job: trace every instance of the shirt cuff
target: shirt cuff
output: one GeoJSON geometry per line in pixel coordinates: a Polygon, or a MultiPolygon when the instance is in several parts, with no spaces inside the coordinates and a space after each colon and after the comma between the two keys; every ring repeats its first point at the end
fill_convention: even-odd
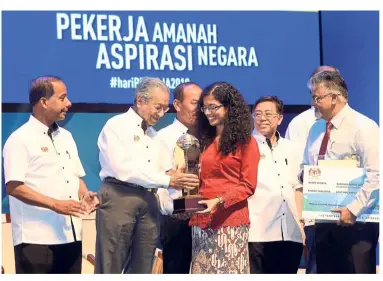
{"type": "Polygon", "coordinates": [[[294,185],[294,189],[297,190],[301,189],[303,192],[303,184],[299,183],[298,183],[294,185]]]}
{"type": "Polygon", "coordinates": [[[161,175],[157,182],[158,189],[159,188],[166,188],[166,190],[169,186],[171,176],[167,175],[161,175]]]}
{"type": "Polygon", "coordinates": [[[363,206],[361,205],[357,199],[355,199],[355,200],[351,202],[351,203],[346,206],[349,211],[355,216],[357,217],[361,214],[363,210],[363,206]]]}
{"type": "Polygon", "coordinates": [[[159,189],[157,192],[158,197],[160,205],[160,211],[162,215],[171,215],[173,212],[174,208],[173,204],[173,200],[170,196],[168,190],[164,189],[159,189]]]}

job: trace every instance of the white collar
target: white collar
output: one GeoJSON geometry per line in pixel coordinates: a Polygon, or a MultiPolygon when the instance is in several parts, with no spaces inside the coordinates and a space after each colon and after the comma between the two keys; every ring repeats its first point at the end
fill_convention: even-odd
{"type": "Polygon", "coordinates": [[[348,104],[346,104],[337,115],[333,117],[330,121],[335,128],[338,129],[340,125],[344,119],[347,114],[351,109],[348,104]]]}
{"type": "Polygon", "coordinates": [[[53,133],[54,132],[60,129],[57,123],[55,122],[49,127],[44,124],[36,118],[31,114],[28,123],[31,125],[37,130],[39,131],[43,134],[47,134],[50,129],[53,133]]]}
{"type": "MultiPolygon", "coordinates": [[[[266,141],[266,137],[254,129],[252,133],[252,134],[255,138],[258,141],[262,142],[266,141]]],[[[280,141],[281,136],[279,132],[280,131],[276,131],[277,142],[275,143],[278,143],[279,139],[280,141]]]]}
{"type": "Polygon", "coordinates": [[[173,126],[174,126],[176,130],[182,132],[182,134],[185,134],[187,132],[188,128],[176,118],[175,118],[173,122],[173,126]]]}

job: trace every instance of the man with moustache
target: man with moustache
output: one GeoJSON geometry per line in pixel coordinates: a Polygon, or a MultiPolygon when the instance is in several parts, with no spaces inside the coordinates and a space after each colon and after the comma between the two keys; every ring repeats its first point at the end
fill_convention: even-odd
{"type": "Polygon", "coordinates": [[[166,160],[168,156],[165,145],[158,137],[157,133],[153,127],[157,122],[169,110],[169,91],[166,85],[158,78],[144,77],[137,86],[134,105],[127,112],[113,117],[107,121],[98,138],[99,158],[101,166],[100,177],[103,182],[99,192],[100,206],[96,214],[96,273],[151,273],[156,244],[159,233],[159,206],[156,195],[157,189],[166,189],[170,187],[174,189],[193,189],[200,184],[197,176],[182,173],[180,169],[172,170],[171,162],[166,160]]]}
{"type": "MultiPolygon", "coordinates": [[[[376,273],[376,249],[379,233],[379,223],[361,222],[355,222],[368,208],[372,207],[379,199],[379,127],[374,121],[351,108],[348,104],[348,90],[347,85],[340,73],[331,71],[322,71],[312,76],[308,84],[314,104],[325,122],[315,122],[311,128],[308,137],[301,169],[306,165],[317,165],[319,159],[334,160],[356,159],[359,167],[365,169],[366,173],[365,181],[350,203],[344,207],[331,210],[339,214],[339,221],[335,223],[331,221],[315,221],[315,234],[317,273],[376,273]]],[[[299,179],[303,181],[303,172],[299,179]]]]}
{"type": "Polygon", "coordinates": [[[82,179],[85,175],[83,167],[79,158],[76,144],[70,132],[58,126],[56,122],[64,119],[71,104],[68,98],[66,85],[60,78],[53,76],[44,76],[33,80],[29,93],[29,99],[33,110],[28,122],[19,128],[7,139],[3,150],[6,191],[9,196],[16,271],[17,274],[44,273],[80,274],[82,257],[82,221],[79,215],[92,212],[98,203],[96,193],[88,191],[85,183],[82,179]]]}
{"type": "MultiPolygon", "coordinates": [[[[173,200],[182,196],[182,191],[173,189],[162,189],[158,192],[161,208],[161,234],[160,234],[164,260],[163,269],[163,273],[188,274],[190,269],[192,244],[191,235],[191,229],[188,224],[190,220],[180,220],[170,216],[173,212],[173,200]]],[[[188,133],[194,136],[195,132],[196,115],[198,108],[198,101],[203,90],[195,82],[187,82],[181,84],[176,87],[173,93],[174,99],[173,104],[177,114],[173,123],[159,131],[158,135],[163,140],[167,147],[167,153],[169,160],[174,162],[173,156],[177,140],[184,134],[188,133]]]]}
{"type": "MultiPolygon", "coordinates": [[[[299,163],[303,162],[303,155],[308,135],[312,125],[316,122],[325,122],[321,117],[320,113],[313,102],[312,107],[293,118],[291,122],[290,122],[286,131],[285,137],[294,143],[296,148],[298,149],[297,154],[299,157],[299,163]]],[[[315,228],[315,220],[301,220],[301,224],[304,226],[305,240],[304,242],[308,250],[305,267],[306,267],[306,274],[317,274],[316,263],[315,228]]],[[[340,73],[339,70],[334,67],[326,65],[322,65],[315,69],[310,78],[323,71],[327,71],[340,73]]],[[[302,196],[302,189],[297,189],[297,196],[302,196]]],[[[301,206],[299,206],[298,215],[301,216],[301,206]]]]}

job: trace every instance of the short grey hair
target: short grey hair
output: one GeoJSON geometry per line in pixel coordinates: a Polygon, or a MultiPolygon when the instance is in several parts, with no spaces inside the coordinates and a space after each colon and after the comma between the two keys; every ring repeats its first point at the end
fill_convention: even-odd
{"type": "Polygon", "coordinates": [[[322,71],[313,75],[309,80],[307,85],[311,92],[313,92],[319,88],[320,87],[324,87],[328,89],[338,91],[347,101],[348,97],[348,88],[346,83],[342,76],[341,76],[339,72],[335,71],[322,71]]]}
{"type": "Polygon", "coordinates": [[[143,77],[138,84],[136,88],[135,95],[134,103],[136,104],[137,102],[137,98],[140,97],[144,103],[148,103],[151,98],[151,89],[156,88],[160,88],[169,93],[169,89],[166,85],[161,79],[152,77],[143,77]]]}
{"type": "Polygon", "coordinates": [[[332,66],[328,65],[322,65],[318,67],[312,72],[311,77],[315,75],[320,72],[326,71],[333,72],[338,72],[340,75],[340,71],[336,68],[332,66]]]}

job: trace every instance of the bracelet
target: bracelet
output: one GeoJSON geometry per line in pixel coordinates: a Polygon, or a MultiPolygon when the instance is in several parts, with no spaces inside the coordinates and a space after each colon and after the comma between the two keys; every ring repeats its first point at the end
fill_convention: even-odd
{"type": "Polygon", "coordinates": [[[221,206],[224,202],[224,201],[222,197],[218,196],[214,197],[217,199],[218,199],[218,202],[221,206]]]}
{"type": "Polygon", "coordinates": [[[299,222],[303,224],[304,226],[305,224],[305,223],[304,219],[300,219],[299,222]]]}

